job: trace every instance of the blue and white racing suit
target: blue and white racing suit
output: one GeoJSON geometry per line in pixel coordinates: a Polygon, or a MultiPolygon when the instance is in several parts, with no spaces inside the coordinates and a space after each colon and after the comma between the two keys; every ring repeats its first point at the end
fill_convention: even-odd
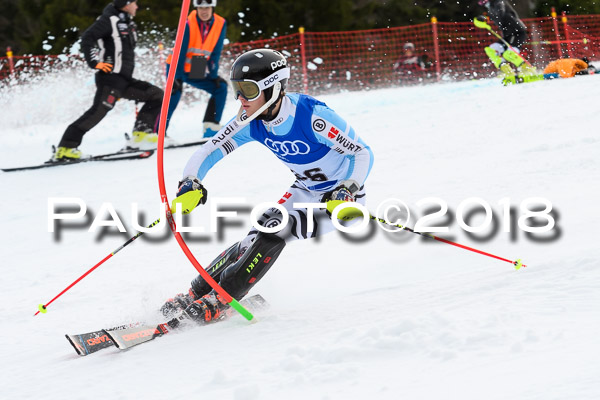
{"type": "MultiPolygon", "coordinates": [[[[327,233],[335,228],[323,209],[314,210],[314,232],[307,232],[307,210],[303,208],[294,208],[292,203],[320,203],[324,194],[334,189],[344,180],[353,180],[359,183],[360,189],[355,195],[357,203],[365,204],[365,196],[364,183],[373,164],[373,155],[371,149],[357,135],[352,127],[325,104],[309,96],[292,93],[284,96],[277,116],[270,122],[255,119],[248,124],[242,126],[237,123],[235,118],[231,120],[193,155],[185,167],[183,177],[195,176],[202,180],[213,166],[219,161],[239,147],[251,141],[257,141],[267,148],[295,174],[296,180],[278,202],[289,212],[289,224],[276,235],[286,240],[303,239],[327,233]]],[[[258,221],[262,226],[271,227],[281,224],[281,212],[275,207],[265,212],[258,221]]],[[[254,228],[241,243],[242,248],[247,247],[258,233],[254,228]]]]}

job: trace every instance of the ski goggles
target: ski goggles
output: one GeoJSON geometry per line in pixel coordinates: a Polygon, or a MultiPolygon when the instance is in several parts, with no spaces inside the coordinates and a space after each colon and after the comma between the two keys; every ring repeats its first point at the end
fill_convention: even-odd
{"type": "Polygon", "coordinates": [[[260,81],[256,81],[247,79],[239,80],[231,80],[235,99],[237,100],[240,95],[248,101],[253,101],[257,99],[262,91],[271,87],[281,80],[290,78],[290,68],[285,68],[275,72],[269,76],[260,81]]]}
{"type": "Polygon", "coordinates": [[[216,7],[217,0],[194,0],[193,2],[193,6],[196,7],[216,7]]]}

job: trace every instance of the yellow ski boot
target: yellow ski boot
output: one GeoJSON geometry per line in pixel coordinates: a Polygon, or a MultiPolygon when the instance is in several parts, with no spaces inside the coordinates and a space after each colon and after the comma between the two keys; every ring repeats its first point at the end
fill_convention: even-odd
{"type": "Polygon", "coordinates": [[[79,160],[83,158],[87,158],[89,156],[83,154],[81,151],[76,148],[58,147],[55,152],[53,159],[54,161],[69,162],[67,161],[79,160]]]}
{"type": "Polygon", "coordinates": [[[518,77],[522,79],[524,83],[525,82],[532,82],[537,81],[544,80],[544,74],[540,72],[533,66],[525,62],[519,69],[518,77]]]}
{"type": "Polygon", "coordinates": [[[510,64],[505,62],[505,63],[501,64],[499,68],[500,72],[499,76],[502,78],[502,82],[504,86],[517,83],[516,79],[516,75],[514,70],[510,64]]]}
{"type": "Polygon", "coordinates": [[[503,59],[495,50],[488,46],[488,47],[483,48],[486,54],[490,59],[493,63],[496,68],[500,68],[500,66],[504,61],[503,59]]]}
{"type": "Polygon", "coordinates": [[[158,137],[158,133],[153,133],[141,131],[133,131],[132,136],[127,143],[127,147],[132,149],[147,150],[154,149],[157,147],[158,137]]]}

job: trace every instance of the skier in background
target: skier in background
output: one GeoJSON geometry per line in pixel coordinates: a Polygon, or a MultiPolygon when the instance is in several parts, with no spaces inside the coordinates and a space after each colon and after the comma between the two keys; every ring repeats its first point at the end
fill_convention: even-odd
{"type": "Polygon", "coordinates": [[[95,81],[97,89],[92,107],[66,129],[53,157],[53,161],[66,161],[84,157],[78,147],[81,143],[84,135],[95,126],[112,110],[119,99],[123,98],[145,103],[137,115],[133,130],[132,137],[126,145],[131,148],[155,148],[158,138],[155,128],[162,101],[163,90],[147,82],[137,80],[132,77],[135,65],[134,54],[137,39],[136,26],[132,19],[135,15],[138,7],[136,0],[115,0],[107,5],[102,14],[82,35],[81,46],[87,65],[96,70],[95,81]]]}
{"type": "Polygon", "coordinates": [[[426,55],[422,56],[418,56],[415,51],[415,45],[410,42],[406,42],[403,46],[403,52],[401,56],[397,59],[393,66],[393,70],[400,73],[411,73],[423,71],[430,67],[431,65],[426,55]]]}
{"type": "MultiPolygon", "coordinates": [[[[242,145],[254,141],[261,143],[286,165],[296,175],[296,180],[278,202],[289,213],[289,223],[277,233],[263,233],[253,228],[244,239],[228,248],[208,266],[207,271],[230,295],[239,300],[259,281],[274,263],[288,241],[306,239],[332,231],[335,227],[329,216],[335,205],[345,201],[365,203],[364,183],[373,164],[373,155],[369,147],[358,136],[350,125],[325,104],[309,96],[284,92],[291,71],[282,53],[268,49],[251,50],[238,57],[232,66],[230,77],[235,97],[241,104],[237,117],[232,119],[191,157],[184,170],[175,201],[184,204],[189,196],[196,196],[189,209],[206,202],[207,192],[201,181],[215,164],[242,145]],[[313,232],[307,230],[308,217],[306,208],[294,208],[294,202],[313,203],[327,202],[327,209],[314,210],[313,232]]],[[[206,323],[218,319],[227,306],[199,275],[192,282],[188,294],[179,294],[165,303],[160,309],[166,318],[182,311],[190,318],[200,323],[206,323]]],[[[263,213],[257,222],[262,226],[271,228],[282,224],[282,213],[275,207],[263,213]]],[[[350,208],[349,214],[340,214],[338,218],[349,221],[356,217],[355,208],[350,208]]]]}
{"type": "Polygon", "coordinates": [[[582,59],[570,58],[561,59],[555,60],[549,63],[544,70],[544,74],[558,74],[562,78],[570,78],[576,75],[581,75],[596,74],[596,68],[590,64],[588,58],[584,57],[582,59]]]}
{"type": "MultiPolygon", "coordinates": [[[[485,48],[486,53],[496,67],[501,71],[503,78],[514,77],[517,72],[521,75],[528,75],[535,74],[538,72],[520,56],[520,51],[527,39],[527,28],[511,5],[506,0],[479,0],[478,4],[482,6],[486,7],[489,17],[500,30],[503,38],[509,46],[501,41],[496,42],[485,48]]],[[[485,17],[481,16],[478,19],[485,21],[485,17]]]]}
{"type": "MultiPolygon", "coordinates": [[[[211,95],[208,102],[203,122],[203,137],[210,137],[217,133],[221,126],[219,125],[225,104],[227,92],[227,82],[218,76],[219,62],[225,37],[227,25],[225,19],[213,12],[218,0],[194,0],[193,4],[196,9],[190,13],[185,28],[181,51],[177,66],[174,85],[170,100],[167,118],[167,128],[174,112],[182,96],[184,83],[205,91],[211,95]]],[[[168,74],[172,56],[167,59],[167,74],[168,74]]]]}

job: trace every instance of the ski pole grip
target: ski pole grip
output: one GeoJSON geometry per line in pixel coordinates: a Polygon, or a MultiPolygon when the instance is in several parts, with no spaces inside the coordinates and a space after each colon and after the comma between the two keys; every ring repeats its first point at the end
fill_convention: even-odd
{"type": "Polygon", "coordinates": [[[249,321],[250,321],[254,318],[252,314],[245,308],[236,300],[232,298],[232,301],[228,304],[232,307],[249,321]]]}
{"type": "Polygon", "coordinates": [[[487,30],[491,30],[491,27],[487,24],[485,20],[478,19],[476,16],[473,21],[475,26],[478,28],[487,30]]]}

